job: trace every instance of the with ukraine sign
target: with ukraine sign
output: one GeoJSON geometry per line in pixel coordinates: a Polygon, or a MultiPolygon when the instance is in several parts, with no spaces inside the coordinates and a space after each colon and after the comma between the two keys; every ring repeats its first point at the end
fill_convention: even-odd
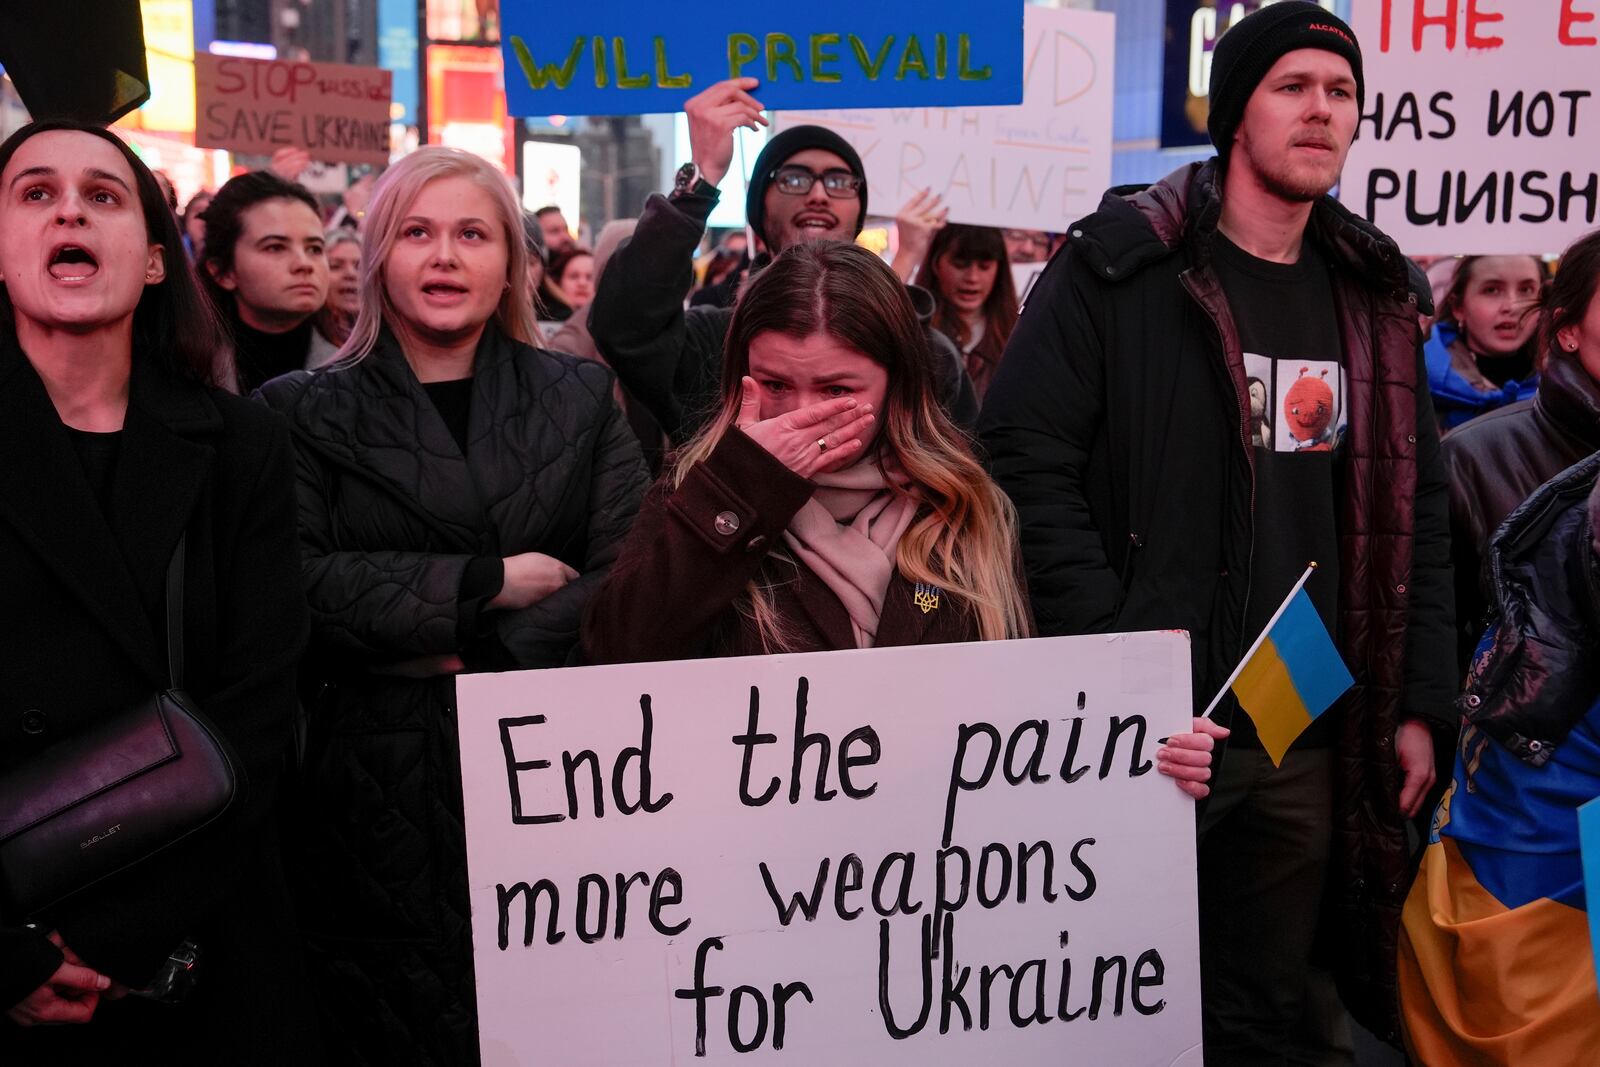
{"type": "Polygon", "coordinates": [[[758,98],[769,108],[840,108],[1018,104],[1022,98],[1024,4],[1019,0],[922,0],[884,0],[871,4],[827,0],[795,5],[753,5],[744,0],[706,0],[690,9],[649,0],[625,0],[599,5],[548,5],[519,0],[502,4],[506,96],[512,115],[636,114],[679,111],[686,99],[721,80],[741,76],[760,79],[758,98]]]}

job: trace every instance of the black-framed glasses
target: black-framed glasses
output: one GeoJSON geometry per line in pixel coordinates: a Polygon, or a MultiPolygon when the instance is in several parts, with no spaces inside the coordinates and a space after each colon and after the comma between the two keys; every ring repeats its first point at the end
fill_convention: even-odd
{"type": "Polygon", "coordinates": [[[808,194],[819,179],[827,195],[832,198],[845,199],[856,197],[863,184],[863,179],[848,170],[832,169],[819,174],[806,167],[798,165],[786,165],[773,172],[772,182],[783,194],[799,196],[808,194]]]}

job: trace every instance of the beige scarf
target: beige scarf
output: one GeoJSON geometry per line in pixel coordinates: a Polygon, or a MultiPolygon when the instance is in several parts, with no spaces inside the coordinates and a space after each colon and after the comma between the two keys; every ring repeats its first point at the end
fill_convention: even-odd
{"type": "Polygon", "coordinates": [[[916,502],[903,494],[896,494],[875,462],[870,459],[840,471],[814,475],[811,480],[819,487],[787,527],[783,537],[798,559],[817,575],[839,599],[850,617],[856,648],[873,647],[889,583],[895,571],[897,544],[918,511],[916,502]]]}

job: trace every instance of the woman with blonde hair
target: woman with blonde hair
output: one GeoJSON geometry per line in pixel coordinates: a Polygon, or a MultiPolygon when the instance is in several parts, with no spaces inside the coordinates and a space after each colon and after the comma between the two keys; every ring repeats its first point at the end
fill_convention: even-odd
{"type": "Polygon", "coordinates": [[[455,675],[460,672],[561,666],[573,651],[581,612],[620,548],[647,482],[637,443],[612,400],[613,376],[603,365],[537,349],[532,306],[526,298],[527,251],[516,197],[503,176],[470,153],[430,146],[405,157],[379,180],[365,221],[361,308],[335,363],[271,381],[261,395],[288,418],[296,439],[304,584],[313,620],[306,668],[308,725],[292,867],[327,1034],[340,1063],[472,1064],[478,1061],[459,763],[455,754],[455,675]]]}
{"type": "MultiPolygon", "coordinates": [[[[597,663],[832,650],[1028,637],[1033,629],[1020,569],[1015,511],[939,404],[934,358],[904,285],[878,257],[850,243],[818,242],[792,246],[746,284],[728,332],[720,406],[705,427],[681,449],[648,497],[616,564],[590,604],[583,630],[584,652],[597,663]]],[[[1163,750],[1159,766],[1193,796],[1205,795],[1213,737],[1226,732],[1197,720],[1197,734],[1176,735],[1163,750]]]]}

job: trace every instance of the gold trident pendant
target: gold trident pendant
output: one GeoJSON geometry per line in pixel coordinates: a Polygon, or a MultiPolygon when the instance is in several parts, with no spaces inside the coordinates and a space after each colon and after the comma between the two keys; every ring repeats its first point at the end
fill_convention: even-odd
{"type": "Polygon", "coordinates": [[[939,607],[939,597],[940,591],[937,587],[917,582],[914,593],[914,602],[924,615],[939,607]]]}

